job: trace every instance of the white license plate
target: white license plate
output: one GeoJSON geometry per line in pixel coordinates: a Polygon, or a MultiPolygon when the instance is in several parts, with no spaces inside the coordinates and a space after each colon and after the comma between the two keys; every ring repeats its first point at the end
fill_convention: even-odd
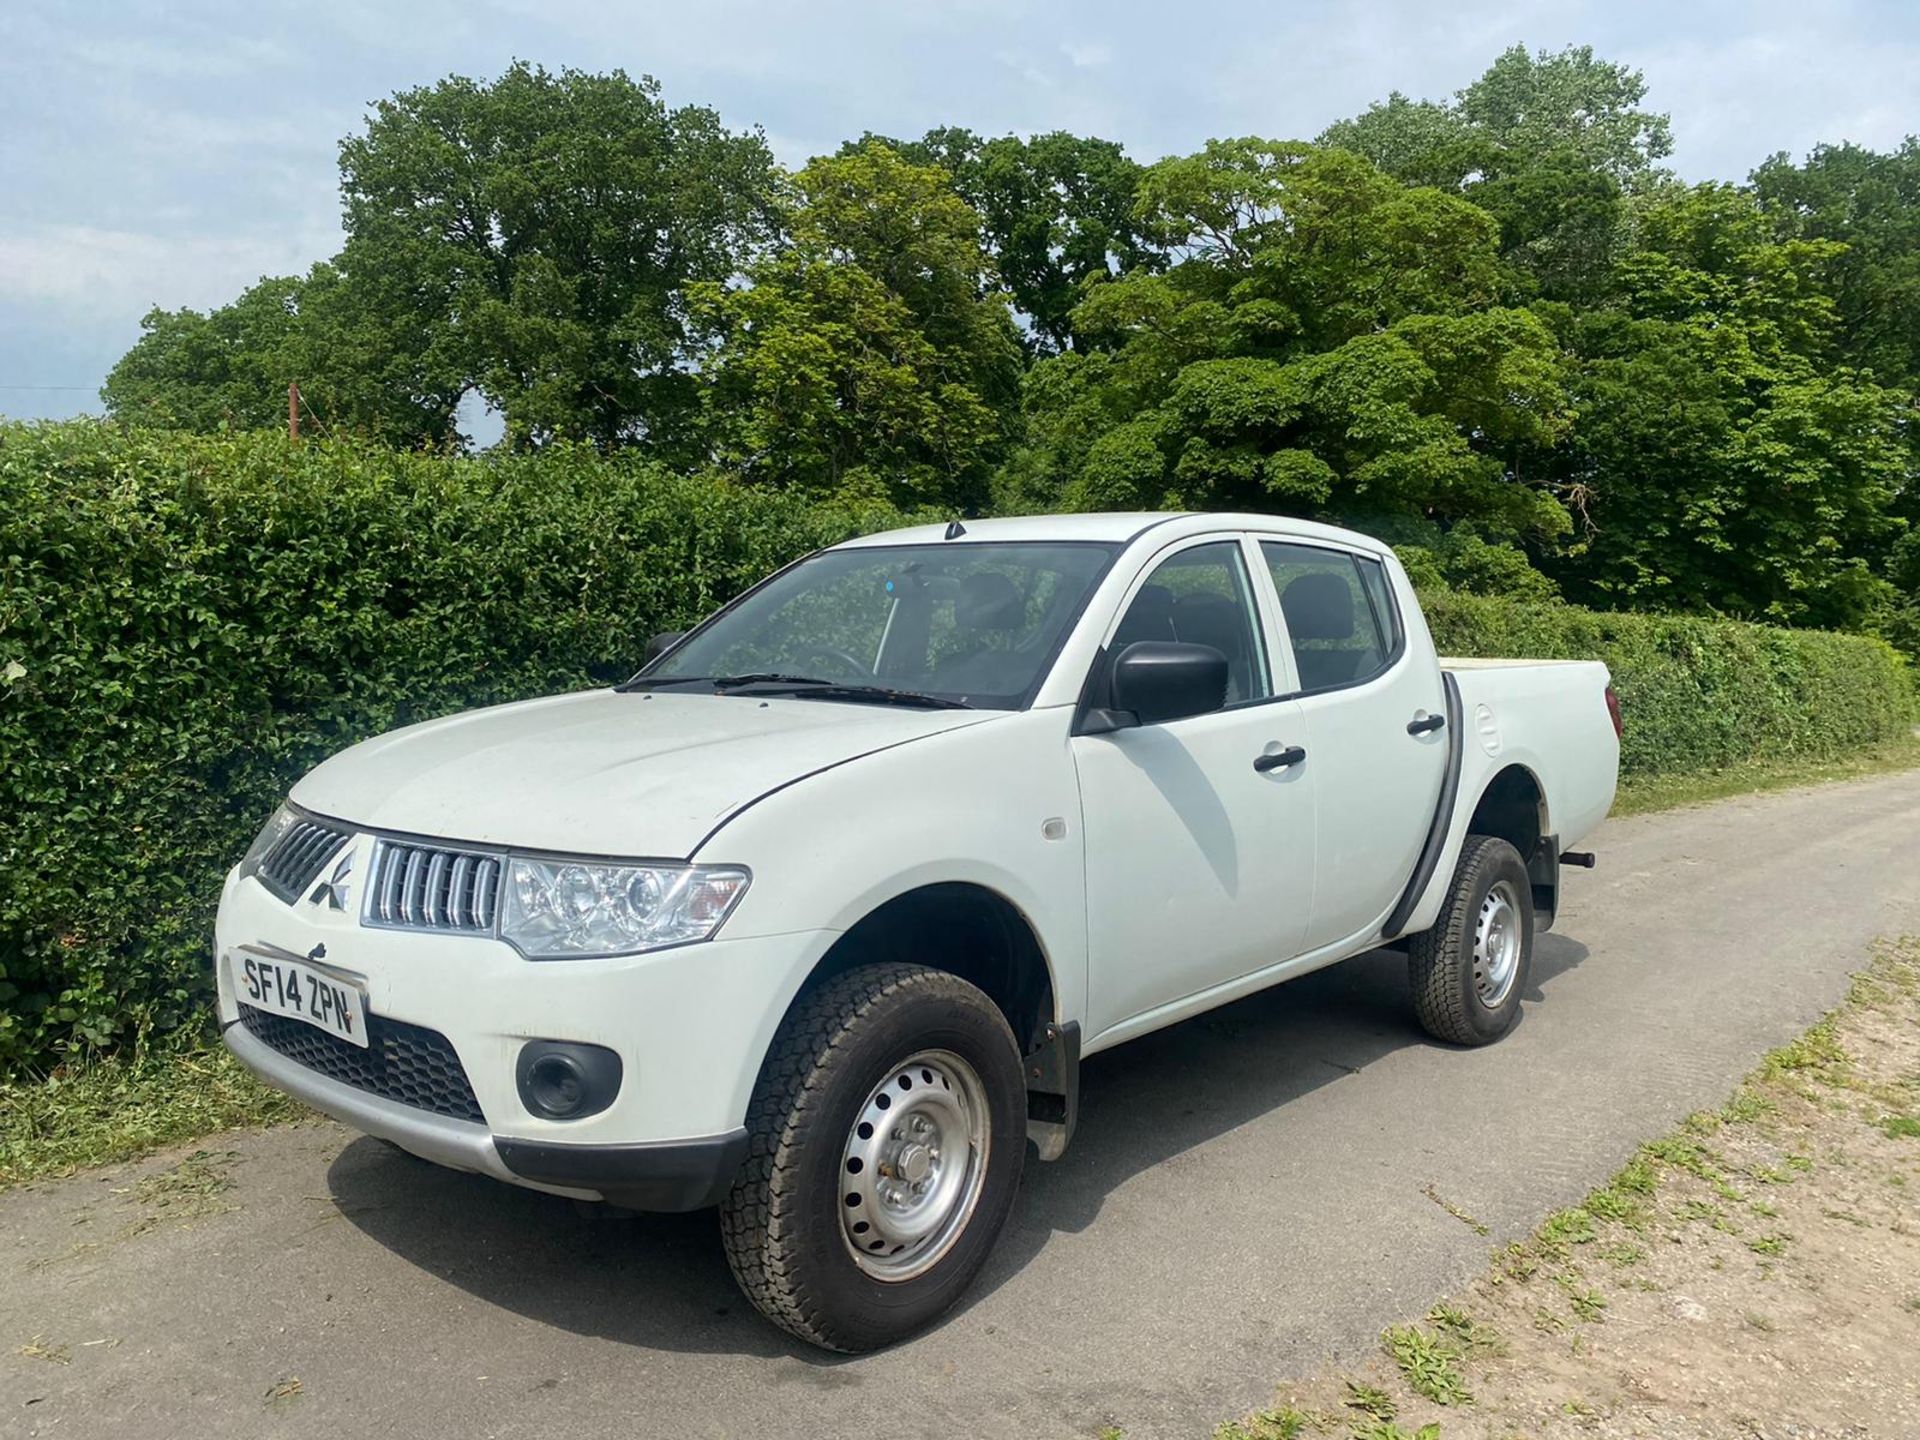
{"type": "Polygon", "coordinates": [[[284,956],[268,956],[244,947],[233,956],[233,979],[237,998],[255,1008],[304,1022],[358,1047],[367,1048],[365,992],[360,986],[339,975],[284,956]]]}

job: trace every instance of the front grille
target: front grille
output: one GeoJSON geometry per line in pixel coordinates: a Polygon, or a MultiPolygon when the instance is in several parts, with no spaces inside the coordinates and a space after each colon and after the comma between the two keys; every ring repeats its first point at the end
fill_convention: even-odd
{"type": "Polygon", "coordinates": [[[365,920],[376,925],[457,933],[486,934],[492,931],[498,901],[501,863],[499,856],[384,840],[376,842],[369,883],[365,920]]]}
{"type": "Polygon", "coordinates": [[[331,1079],[384,1098],[450,1118],[484,1124],[484,1118],[460,1060],[448,1039],[437,1031],[369,1013],[367,1019],[369,1046],[364,1049],[296,1020],[263,1011],[243,1003],[239,1007],[241,1022],[251,1034],[278,1053],[331,1079]]]}
{"type": "Polygon", "coordinates": [[[323,868],[351,838],[351,832],[304,816],[294,820],[259,861],[256,873],[263,884],[283,901],[293,903],[318,877],[323,868]]]}

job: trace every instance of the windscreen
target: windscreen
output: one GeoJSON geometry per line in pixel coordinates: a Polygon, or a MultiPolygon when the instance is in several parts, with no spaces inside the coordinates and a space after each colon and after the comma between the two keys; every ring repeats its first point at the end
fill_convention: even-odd
{"type": "Polygon", "coordinates": [[[1099,543],[970,542],[920,546],[863,547],[822,552],[787,570],[733,604],[640,674],[639,682],[771,674],[810,677],[839,684],[912,691],[986,708],[1017,708],[1029,701],[1061,641],[1117,547],[1099,543]]]}

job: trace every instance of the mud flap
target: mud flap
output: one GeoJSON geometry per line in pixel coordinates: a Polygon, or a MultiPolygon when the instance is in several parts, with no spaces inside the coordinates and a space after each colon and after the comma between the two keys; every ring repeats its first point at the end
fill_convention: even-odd
{"type": "Polygon", "coordinates": [[[1536,929],[1542,931],[1551,929],[1557,912],[1560,883],[1559,840],[1557,834],[1540,837],[1526,863],[1531,887],[1536,929]]]}
{"type": "Polygon", "coordinates": [[[1047,1025],[1041,1044],[1023,1059],[1027,1088],[1028,1137],[1036,1145],[1041,1161],[1054,1161],[1064,1153],[1077,1123],[1080,1050],[1080,1027],[1076,1021],[1058,1025],[1047,1025]]]}

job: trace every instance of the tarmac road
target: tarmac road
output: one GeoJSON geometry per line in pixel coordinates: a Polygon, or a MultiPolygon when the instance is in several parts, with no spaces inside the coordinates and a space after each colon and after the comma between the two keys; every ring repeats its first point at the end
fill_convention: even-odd
{"type": "Polygon", "coordinates": [[[1522,1024],[1497,1047],[1466,1053],[1427,1042],[1409,1020],[1402,957],[1377,952],[1089,1060],[1079,1134],[1063,1162],[1032,1166],[1007,1235],[968,1304],[928,1335],[876,1357],[832,1357],[801,1347],[762,1322],[731,1286],[711,1215],[589,1221],[566,1202],[439,1170],[327,1122],[221,1137],[149,1161],[0,1196],[0,1435],[114,1436],[555,1437],[1092,1436],[1106,1423],[1142,1437],[1207,1435],[1216,1421],[1268,1401],[1276,1379],[1370,1349],[1382,1325],[1413,1316],[1484,1265],[1490,1246],[1515,1238],[1613,1172],[1638,1142],[1724,1096],[1764,1051],[1801,1031],[1839,998],[1874,936],[1920,929],[1920,772],[1609,823],[1593,842],[1601,868],[1569,874],[1561,924],[1541,940],[1522,1024]],[[233,1188],[161,1207],[130,1188],[200,1147],[220,1154],[233,1188]],[[70,1363],[20,1352],[37,1340],[70,1363]],[[1482,1237],[1433,1196],[1489,1227],[1482,1237]]]}

